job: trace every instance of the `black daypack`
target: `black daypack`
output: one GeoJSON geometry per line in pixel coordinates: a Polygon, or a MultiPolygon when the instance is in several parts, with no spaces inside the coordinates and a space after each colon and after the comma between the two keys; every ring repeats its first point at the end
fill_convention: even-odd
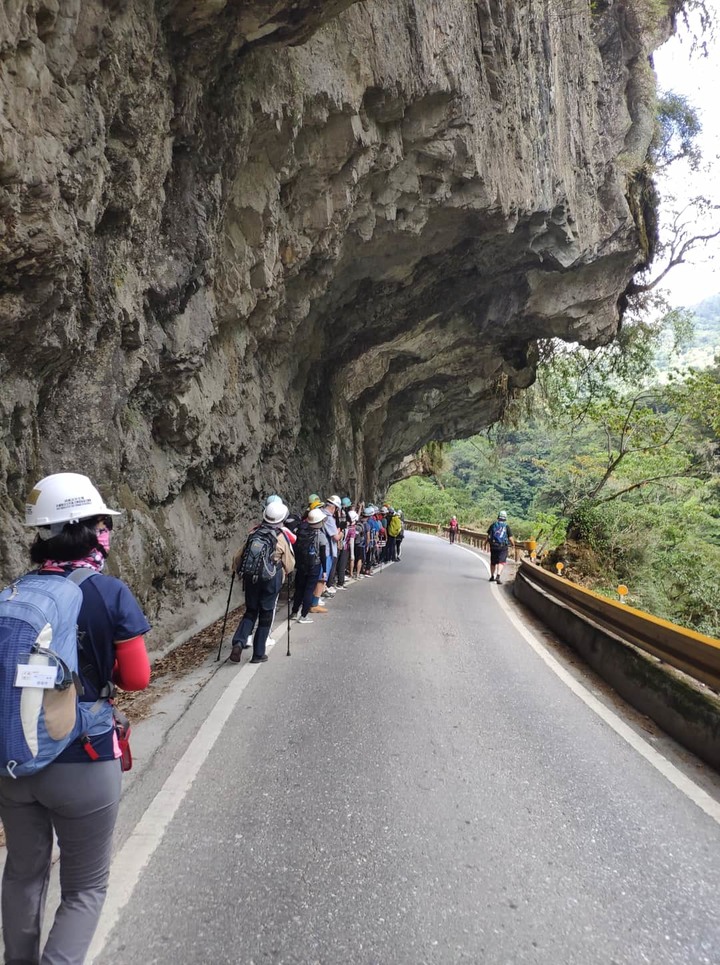
{"type": "Polygon", "coordinates": [[[260,580],[270,580],[277,574],[278,562],[273,558],[277,548],[279,530],[273,527],[262,525],[249,535],[237,569],[238,575],[256,582],[260,580]]]}
{"type": "Polygon", "coordinates": [[[319,531],[303,520],[297,531],[297,538],[294,548],[294,552],[297,568],[303,570],[309,570],[316,566],[320,563],[320,554],[319,531]]]}

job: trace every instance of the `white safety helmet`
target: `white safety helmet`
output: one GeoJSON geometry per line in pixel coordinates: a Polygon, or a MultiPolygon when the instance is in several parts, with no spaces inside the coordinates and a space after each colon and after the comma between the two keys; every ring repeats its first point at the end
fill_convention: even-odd
{"type": "Polygon", "coordinates": [[[498,520],[502,521],[506,521],[507,519],[507,512],[505,511],[500,511],[498,514],[498,520]]]}
{"type": "Polygon", "coordinates": [[[309,512],[307,518],[307,522],[311,524],[316,524],[324,522],[326,517],[324,512],[319,508],[315,508],[309,512]]]}
{"type": "Polygon", "coordinates": [[[348,517],[351,523],[353,523],[357,522],[358,518],[358,513],[354,510],[350,509],[348,512],[348,517]]]}
{"type": "Polygon", "coordinates": [[[74,523],[86,518],[100,515],[116,516],[122,513],[108,508],[99,492],[87,476],[76,473],[57,473],[44,478],[37,483],[26,498],[26,526],[47,527],[57,524],[74,523]]]}
{"type": "Polygon", "coordinates": [[[288,507],[279,499],[275,499],[266,505],[263,515],[263,520],[268,523],[278,525],[282,523],[287,517],[289,513],[288,507]]]}
{"type": "Polygon", "coordinates": [[[341,501],[340,497],[336,495],[332,495],[326,502],[326,505],[332,505],[339,509],[341,508],[341,501]]]}

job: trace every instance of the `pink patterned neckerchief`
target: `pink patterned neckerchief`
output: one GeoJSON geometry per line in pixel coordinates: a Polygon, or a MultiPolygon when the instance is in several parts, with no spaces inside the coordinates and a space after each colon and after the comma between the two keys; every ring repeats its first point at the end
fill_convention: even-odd
{"type": "Polygon", "coordinates": [[[67,561],[45,560],[40,567],[41,570],[49,571],[62,572],[68,568],[73,569],[88,567],[93,569],[98,572],[102,571],[105,563],[105,559],[99,550],[92,550],[87,557],[79,560],[67,561]]]}

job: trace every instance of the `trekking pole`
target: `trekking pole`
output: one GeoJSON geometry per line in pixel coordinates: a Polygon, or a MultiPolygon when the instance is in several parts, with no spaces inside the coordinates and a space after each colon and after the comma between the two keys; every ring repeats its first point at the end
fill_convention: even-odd
{"type": "Polygon", "coordinates": [[[229,593],[223,623],[216,660],[217,663],[220,659],[221,652],[226,626],[230,605],[234,582],[235,576],[235,571],[233,567],[229,593]]]}
{"type": "Polygon", "coordinates": [[[291,611],[291,597],[290,593],[291,589],[291,578],[288,574],[287,587],[287,609],[288,613],[287,620],[287,651],[286,656],[291,656],[290,643],[290,627],[291,619],[290,615],[291,611]]]}

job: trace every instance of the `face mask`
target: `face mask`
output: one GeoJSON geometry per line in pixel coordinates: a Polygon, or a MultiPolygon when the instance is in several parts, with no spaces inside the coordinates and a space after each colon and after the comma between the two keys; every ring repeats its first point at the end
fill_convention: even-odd
{"type": "Polygon", "coordinates": [[[110,530],[105,529],[97,531],[96,536],[98,542],[103,549],[108,553],[110,549],[111,535],[110,530]]]}

